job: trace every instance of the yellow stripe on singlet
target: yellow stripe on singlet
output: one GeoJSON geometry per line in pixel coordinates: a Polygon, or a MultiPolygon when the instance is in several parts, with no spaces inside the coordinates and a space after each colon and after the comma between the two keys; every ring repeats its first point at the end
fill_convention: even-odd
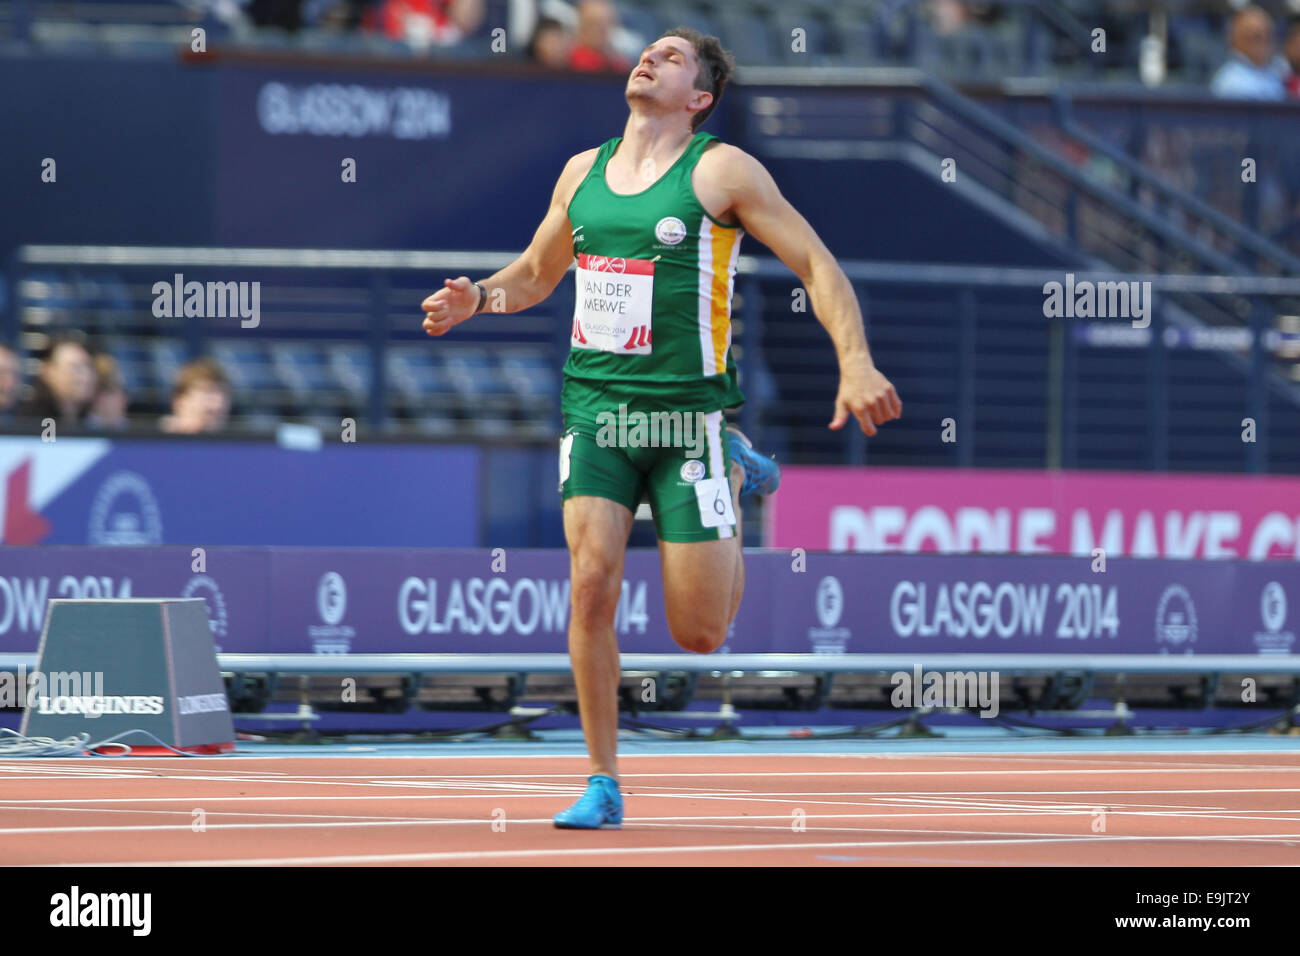
{"type": "Polygon", "coordinates": [[[730,322],[729,297],[731,260],[738,243],[741,230],[736,228],[722,228],[714,227],[712,238],[712,277],[711,326],[714,362],[716,373],[726,371],[726,351],[730,322]]]}

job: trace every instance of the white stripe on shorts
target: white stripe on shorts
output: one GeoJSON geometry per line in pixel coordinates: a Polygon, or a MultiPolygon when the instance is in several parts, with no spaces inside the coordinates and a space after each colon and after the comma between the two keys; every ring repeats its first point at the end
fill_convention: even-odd
{"type": "MultiPolygon", "coordinates": [[[[721,410],[704,414],[705,431],[707,446],[709,477],[722,477],[727,483],[729,492],[729,477],[725,474],[722,442],[723,416],[721,410]]],[[[728,525],[718,527],[719,539],[726,539],[734,536],[732,527],[728,525]]]]}

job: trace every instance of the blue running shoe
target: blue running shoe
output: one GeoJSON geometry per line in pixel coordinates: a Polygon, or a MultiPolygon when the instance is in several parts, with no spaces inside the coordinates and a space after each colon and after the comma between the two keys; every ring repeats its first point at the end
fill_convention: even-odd
{"type": "Polygon", "coordinates": [[[621,829],[623,806],[617,783],[613,778],[603,775],[593,775],[588,778],[588,786],[582,797],[569,808],[555,815],[554,827],[568,829],[621,829]]]}
{"type": "Polygon", "coordinates": [[[780,469],[775,460],[761,455],[753,450],[752,443],[734,424],[727,427],[729,446],[729,453],[732,460],[741,464],[744,468],[745,476],[740,493],[742,498],[752,494],[769,495],[778,489],[780,482],[780,469]]]}

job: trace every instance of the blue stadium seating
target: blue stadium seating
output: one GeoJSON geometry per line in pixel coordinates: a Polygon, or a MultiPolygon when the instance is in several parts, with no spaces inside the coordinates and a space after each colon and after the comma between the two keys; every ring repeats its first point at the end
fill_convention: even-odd
{"type": "Polygon", "coordinates": [[[373,379],[373,372],[369,351],[363,346],[348,344],[335,344],[327,348],[327,359],[331,373],[342,389],[357,403],[364,403],[369,395],[373,379]]]}
{"type": "Polygon", "coordinates": [[[115,339],[104,342],[105,351],[116,361],[128,396],[138,396],[151,395],[157,389],[157,383],[152,371],[151,354],[148,341],[120,339],[115,339]]]}
{"type": "Polygon", "coordinates": [[[277,371],[300,408],[325,407],[336,409],[348,404],[350,396],[335,374],[324,351],[316,345],[295,342],[274,345],[273,352],[277,371]]]}
{"type": "Polygon", "coordinates": [[[269,350],[261,343],[227,340],[216,340],[211,347],[213,356],[222,364],[234,387],[236,401],[263,401],[278,398],[283,386],[278,376],[269,350]]]}

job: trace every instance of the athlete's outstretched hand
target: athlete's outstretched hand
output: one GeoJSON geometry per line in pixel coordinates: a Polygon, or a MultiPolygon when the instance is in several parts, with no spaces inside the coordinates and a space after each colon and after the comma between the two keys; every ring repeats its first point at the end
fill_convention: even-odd
{"type": "Polygon", "coordinates": [[[440,336],[448,331],[455,325],[471,317],[479,305],[480,292],[466,275],[453,279],[445,279],[443,288],[427,297],[422,304],[422,309],[427,313],[422,325],[429,336],[440,336]]]}
{"type": "Polygon", "coordinates": [[[864,432],[869,436],[877,435],[877,426],[901,417],[902,405],[893,385],[866,359],[856,362],[842,363],[840,387],[835,402],[834,418],[829,425],[830,429],[838,430],[845,424],[850,413],[858,420],[864,432]]]}

